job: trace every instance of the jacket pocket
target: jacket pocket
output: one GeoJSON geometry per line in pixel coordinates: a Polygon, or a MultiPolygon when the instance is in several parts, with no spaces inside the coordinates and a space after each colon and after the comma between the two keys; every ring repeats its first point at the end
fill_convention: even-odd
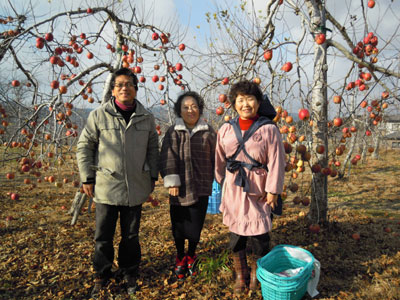
{"type": "Polygon", "coordinates": [[[120,124],[112,121],[104,121],[99,123],[98,126],[100,130],[119,130],[120,126],[120,124]]]}
{"type": "Polygon", "coordinates": [[[107,143],[116,144],[120,143],[120,127],[119,123],[111,121],[104,121],[106,122],[101,122],[97,125],[100,131],[100,139],[104,141],[107,145],[107,143]]]}
{"type": "Polygon", "coordinates": [[[115,175],[116,172],[108,169],[109,168],[99,167],[101,166],[97,166],[93,168],[100,172],[106,175],[111,176],[115,175]]]}

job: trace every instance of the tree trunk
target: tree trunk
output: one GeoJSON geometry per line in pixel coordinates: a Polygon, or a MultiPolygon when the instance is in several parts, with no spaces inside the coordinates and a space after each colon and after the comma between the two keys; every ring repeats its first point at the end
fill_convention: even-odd
{"type": "Polygon", "coordinates": [[[363,144],[362,145],[360,150],[361,154],[361,162],[364,164],[366,162],[367,154],[367,145],[365,141],[361,143],[363,144]]]}
{"type": "Polygon", "coordinates": [[[380,144],[381,138],[377,133],[375,136],[375,141],[374,150],[372,154],[372,158],[377,160],[380,159],[379,152],[380,148],[380,144]]]}
{"type": "MultiPolygon", "coordinates": [[[[328,147],[327,118],[328,120],[327,109],[327,72],[326,53],[327,47],[326,43],[319,45],[315,43],[314,50],[314,72],[312,96],[312,115],[315,124],[312,129],[312,148],[315,149],[317,145],[325,145],[325,152],[322,154],[317,154],[312,163],[319,163],[323,168],[327,167],[328,147]]],[[[325,222],[327,218],[328,201],[327,194],[327,177],[320,173],[312,173],[311,198],[311,203],[309,217],[313,223],[325,222]]],[[[306,1],[311,17],[311,22],[315,27],[310,29],[315,33],[318,33],[316,27],[325,28],[325,17],[324,8],[314,1],[306,1]]]]}
{"type": "MultiPolygon", "coordinates": [[[[340,177],[341,178],[345,177],[346,173],[346,168],[348,167],[347,177],[350,177],[352,164],[351,163],[351,156],[352,156],[358,140],[357,135],[358,137],[358,131],[353,134],[351,138],[350,145],[348,148],[348,152],[345,159],[344,159],[341,171],[339,173],[341,174],[340,177]]],[[[351,103],[350,110],[352,112],[351,116],[352,120],[352,126],[356,127],[356,118],[354,113],[355,107],[355,99],[354,95],[353,95],[351,103]]],[[[363,144],[365,144],[365,143],[364,139],[359,146],[359,150],[362,151],[363,144]]]]}

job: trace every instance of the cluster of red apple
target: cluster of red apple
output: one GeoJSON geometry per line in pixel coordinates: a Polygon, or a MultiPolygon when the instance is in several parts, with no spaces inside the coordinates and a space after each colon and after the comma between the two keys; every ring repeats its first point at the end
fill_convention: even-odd
{"type": "MultiPolygon", "coordinates": [[[[26,128],[22,128],[20,133],[22,133],[20,134],[26,137],[26,138],[25,142],[21,142],[13,141],[10,143],[4,142],[3,146],[8,146],[12,148],[18,148],[16,147],[22,148],[29,149],[31,146],[33,135],[33,133],[28,131],[26,128]]],[[[4,108],[0,105],[0,109],[1,117],[4,119],[1,121],[1,125],[5,128],[0,128],[0,135],[6,134],[5,133],[5,129],[9,126],[9,122],[5,119],[7,118],[7,114],[4,108]]],[[[37,121],[32,121],[28,124],[33,128],[37,125],[37,121]]],[[[31,151],[30,155],[33,156],[35,155],[34,151],[31,151]]],[[[37,142],[34,142],[33,145],[35,147],[38,145],[37,142]]]]}
{"type": "MultiPolygon", "coordinates": [[[[73,107],[72,103],[67,102],[63,105],[66,109],[66,112],[59,111],[56,115],[56,118],[59,124],[64,126],[66,130],[65,135],[68,137],[78,137],[78,125],[70,122],[67,117],[71,116],[73,107]]],[[[14,141],[9,145],[11,148],[20,147],[27,149],[31,146],[31,141],[33,137],[33,133],[29,130],[31,129],[33,130],[37,125],[37,121],[31,121],[29,124],[30,128],[23,127],[20,132],[22,136],[26,136],[26,142],[22,143],[14,141]]],[[[43,135],[44,140],[51,140],[51,136],[48,132],[43,135]]],[[[4,119],[1,124],[5,127],[8,126],[8,122],[4,119]]],[[[32,157],[35,156],[35,152],[33,150],[29,152],[32,157]]],[[[45,125],[49,124],[48,118],[42,123],[45,125]]],[[[0,129],[0,134],[4,134],[4,129],[0,129]]],[[[37,143],[36,140],[33,144],[34,147],[37,147],[37,143]]],[[[40,134],[43,133],[39,130],[37,130],[36,134],[40,134]]],[[[35,105],[34,110],[37,110],[37,107],[35,105]]],[[[51,156],[51,151],[47,154],[51,156]]],[[[48,109],[52,110],[52,106],[48,109]]]]}
{"type": "MultiPolygon", "coordinates": [[[[276,123],[282,120],[286,123],[280,127],[280,130],[281,134],[287,134],[287,141],[291,144],[295,143],[297,141],[302,142],[305,140],[305,136],[296,137],[296,133],[297,129],[294,125],[291,125],[293,121],[293,117],[289,115],[287,111],[282,109],[282,107],[277,107],[276,110],[277,114],[273,121],[276,123]]],[[[306,109],[300,109],[299,112],[299,118],[304,121],[308,120],[310,116],[309,111],[306,109]]]]}
{"type": "MultiPolygon", "coordinates": [[[[4,38],[11,37],[18,35],[21,32],[17,29],[15,30],[11,29],[10,29],[5,31],[1,34],[4,38]]],[[[10,16],[9,15],[6,19],[0,18],[0,24],[5,25],[9,24],[7,23],[12,23],[14,20],[15,19],[10,16]]]]}
{"type": "Polygon", "coordinates": [[[319,45],[323,45],[321,44],[325,43],[326,39],[326,35],[323,33],[319,33],[315,35],[315,42],[319,45]]]}
{"type": "MultiPolygon", "coordinates": [[[[26,157],[24,157],[19,161],[20,169],[19,169],[21,174],[27,173],[28,172],[32,175],[38,178],[40,178],[41,174],[38,170],[42,167],[42,163],[39,161],[35,161],[26,157]]],[[[31,184],[30,190],[36,187],[36,183],[32,183],[30,178],[24,178],[24,183],[28,185],[31,184]]],[[[15,174],[13,172],[9,172],[5,175],[8,180],[12,180],[15,178],[15,174]]],[[[13,198],[13,194],[11,194],[11,199],[14,200],[18,200],[19,196],[17,193],[18,197],[18,198],[13,198]]]]}
{"type": "MultiPolygon", "coordinates": [[[[68,44],[68,46],[58,46],[53,50],[53,54],[49,59],[50,63],[64,68],[66,62],[70,63],[74,68],[79,66],[78,58],[72,55],[73,53],[80,54],[83,52],[84,48],[90,45],[90,40],[86,38],[86,33],[82,33],[78,36],[72,35],[68,44]],[[62,57],[63,53],[67,54],[64,58],[62,57]]],[[[130,68],[130,64],[134,63],[134,58],[135,50],[129,50],[128,45],[122,45],[121,49],[125,54],[122,59],[122,67],[130,68]]],[[[41,50],[47,43],[47,48],[50,49],[50,42],[54,42],[54,35],[50,32],[41,37],[37,37],[36,42],[36,47],[41,50]]],[[[155,41],[160,40],[163,48],[169,42],[170,34],[153,32],[151,38],[155,41]]],[[[60,85],[59,80],[54,80],[50,83],[51,89],[59,89],[60,94],[65,94],[69,91],[66,85],[60,85]]],[[[178,71],[182,71],[183,67],[182,63],[177,63],[174,67],[170,62],[166,62],[167,68],[171,76],[178,71]]],[[[179,86],[180,86],[183,91],[185,88],[182,82],[183,77],[181,74],[177,74],[174,79],[174,83],[179,86]]],[[[137,74],[142,73],[142,66],[136,65],[130,69],[137,74]]],[[[76,75],[74,74],[68,76],[64,74],[61,74],[61,80],[72,80],[76,75]]],[[[83,93],[82,97],[90,103],[94,103],[94,99],[83,93]]],[[[117,50],[111,44],[107,44],[105,47],[113,53],[117,50]]],[[[183,43],[178,46],[179,51],[183,51],[187,48],[183,43]]],[[[18,80],[14,80],[12,84],[15,88],[21,84],[18,80]]],[[[146,77],[141,75],[138,79],[142,83],[146,82],[146,77]]],[[[90,60],[94,57],[93,53],[88,50],[87,56],[90,60]]],[[[143,63],[143,58],[139,56],[135,60],[139,63],[143,63]]],[[[91,15],[94,11],[89,7],[86,12],[91,15]]],[[[162,91],[164,88],[164,84],[159,84],[158,89],[162,91]]],[[[153,76],[153,82],[158,82],[158,76],[153,76]]],[[[165,81],[165,76],[160,76],[160,82],[165,81]]],[[[155,71],[159,69],[158,65],[154,67],[155,71]]]]}
{"type": "MultiPolygon", "coordinates": [[[[228,98],[226,94],[220,94],[217,100],[225,106],[218,106],[216,109],[216,114],[219,115],[223,115],[225,111],[224,107],[226,108],[227,109],[231,106],[230,101],[229,103],[228,98]]],[[[229,115],[225,115],[224,119],[226,120],[224,121],[228,121],[230,120],[230,116],[229,115]]],[[[224,84],[226,83],[221,83],[224,84]]]]}
{"type": "MultiPolygon", "coordinates": [[[[353,53],[359,58],[363,60],[367,57],[371,56],[370,61],[372,63],[376,63],[378,60],[376,56],[379,52],[378,48],[376,47],[378,43],[378,39],[373,32],[369,32],[363,39],[362,41],[358,42],[356,46],[353,49],[353,53]]],[[[359,90],[363,91],[368,89],[368,85],[365,83],[371,80],[372,76],[369,72],[364,72],[360,71],[359,76],[357,80],[353,82],[349,82],[346,87],[346,90],[351,90],[358,86],[359,90]]],[[[360,64],[359,67],[361,69],[364,67],[360,64]]]]}
{"type": "MultiPolygon", "coordinates": [[[[0,112],[1,116],[3,119],[7,118],[7,114],[4,108],[0,103],[0,112]]],[[[8,122],[6,120],[2,120],[1,124],[5,129],[8,125],[8,122]]],[[[5,130],[1,128],[0,129],[0,134],[4,134],[5,130]]]]}
{"type": "Polygon", "coordinates": [[[7,24],[13,22],[14,18],[13,20],[13,17],[9,16],[8,17],[4,19],[2,18],[0,18],[0,24],[6,25],[7,24]]]}
{"type": "Polygon", "coordinates": [[[310,203],[310,198],[306,196],[301,197],[299,196],[295,196],[293,199],[293,203],[296,205],[300,204],[300,203],[305,206],[308,206],[310,203]]]}
{"type": "MultiPolygon", "coordinates": [[[[266,61],[270,61],[272,59],[273,55],[273,50],[269,49],[266,49],[264,52],[263,56],[266,61]]],[[[286,62],[281,68],[282,71],[286,72],[290,72],[292,70],[293,66],[291,62],[286,62]]]]}
{"type": "MultiPolygon", "coordinates": [[[[122,45],[121,50],[125,53],[122,59],[123,62],[122,66],[126,68],[130,68],[134,73],[138,74],[142,74],[142,68],[137,65],[133,67],[130,67],[131,64],[135,62],[134,56],[135,52],[134,50],[129,50],[128,45],[122,45]]],[[[159,34],[154,31],[152,35],[152,40],[156,41],[160,40],[163,45],[167,44],[169,41],[170,33],[165,34],[163,33],[159,34]]],[[[176,63],[174,67],[170,62],[166,62],[169,73],[173,76],[177,71],[183,71],[183,63],[176,63]]],[[[176,85],[181,87],[182,91],[184,88],[182,81],[183,76],[181,74],[177,74],[173,80],[176,85]]],[[[155,84],[157,81],[163,82],[166,80],[165,76],[152,75],[152,80],[155,84]]],[[[140,83],[146,83],[146,77],[141,75],[138,79],[140,83]]],[[[179,51],[183,51],[187,48],[183,43],[178,46],[179,51]]],[[[139,56],[136,59],[137,63],[143,63],[143,57],[139,56]]],[[[158,88],[160,91],[164,90],[164,84],[159,84],[158,88]]],[[[159,70],[160,67],[157,63],[154,67],[154,70],[159,70]]],[[[161,105],[165,105],[165,100],[160,100],[161,105]]],[[[113,51],[113,49],[110,44],[106,46],[113,51]]],[[[159,46],[162,48],[164,46],[159,46]]]]}
{"type": "MultiPolygon", "coordinates": [[[[377,100],[372,100],[370,105],[368,106],[368,100],[362,100],[359,106],[362,108],[366,108],[370,115],[369,114],[371,121],[372,125],[378,125],[381,120],[382,122],[382,117],[380,113],[382,109],[386,109],[389,105],[385,102],[381,102],[389,97],[389,93],[387,91],[383,91],[381,97],[381,101],[377,100]]],[[[353,126],[349,128],[347,127],[342,128],[343,136],[342,142],[344,142],[343,139],[351,137],[351,133],[357,132],[357,129],[353,126]]],[[[339,127],[343,124],[342,118],[335,118],[333,121],[333,125],[339,127]]],[[[342,96],[337,95],[333,97],[333,103],[340,104],[342,100],[342,96]]],[[[369,136],[372,134],[370,130],[366,129],[365,135],[369,136]]],[[[332,126],[332,122],[328,122],[328,127],[332,126]]]]}
{"type": "MultiPolygon", "coordinates": [[[[376,47],[378,43],[378,37],[374,35],[374,33],[373,32],[369,32],[363,39],[362,41],[358,42],[356,46],[353,49],[353,53],[358,56],[357,57],[361,59],[365,58],[365,56],[371,56],[372,54],[377,55],[379,52],[378,48],[376,47]]],[[[374,63],[378,61],[374,59],[371,59],[371,63],[374,63]]]]}

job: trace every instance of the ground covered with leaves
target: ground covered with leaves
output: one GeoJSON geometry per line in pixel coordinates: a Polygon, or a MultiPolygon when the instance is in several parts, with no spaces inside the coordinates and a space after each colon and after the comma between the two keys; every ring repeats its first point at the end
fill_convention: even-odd
{"type": "MultiPolygon", "coordinates": [[[[366,163],[353,168],[350,178],[345,179],[329,178],[329,223],[321,228],[320,233],[310,233],[307,215],[308,207],[292,204],[294,194],[290,194],[285,201],[284,216],[274,219],[274,227],[271,235],[272,245],[287,244],[300,246],[310,251],[321,263],[321,276],[318,288],[320,294],[314,299],[400,299],[400,186],[398,180],[400,176],[400,152],[384,152],[381,160],[368,159],[366,163]]],[[[32,189],[22,183],[10,184],[1,172],[0,187],[0,299],[89,299],[92,285],[92,271],[91,264],[93,252],[94,214],[84,209],[75,226],[70,225],[71,217],[67,213],[76,189],[69,185],[58,187],[45,182],[32,189]],[[11,200],[7,193],[17,189],[21,196],[19,200],[11,200]]],[[[141,230],[142,260],[139,281],[140,290],[130,298],[116,281],[112,281],[103,299],[262,299],[261,291],[234,296],[232,286],[233,279],[232,262],[227,248],[228,242],[228,230],[222,223],[221,214],[207,216],[198,250],[201,273],[196,279],[189,278],[182,282],[177,282],[172,273],[175,251],[170,228],[169,207],[165,189],[158,185],[154,194],[161,204],[155,207],[148,203],[144,203],[141,230]]],[[[116,244],[120,237],[117,229],[116,244]]],[[[303,299],[311,299],[307,294],[303,299]]]]}

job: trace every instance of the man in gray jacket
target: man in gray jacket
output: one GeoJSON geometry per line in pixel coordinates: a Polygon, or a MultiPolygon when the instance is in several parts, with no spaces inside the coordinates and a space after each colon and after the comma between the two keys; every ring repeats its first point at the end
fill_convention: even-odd
{"type": "Polygon", "coordinates": [[[127,68],[118,69],[113,75],[112,84],[112,99],[90,113],[77,145],[77,160],[84,191],[89,197],[93,197],[96,204],[96,217],[95,248],[93,262],[95,274],[95,283],[92,293],[93,298],[107,285],[112,274],[111,269],[114,257],[113,240],[118,214],[120,218],[121,236],[118,254],[119,271],[126,285],[128,294],[135,294],[137,287],[136,281],[141,255],[139,240],[139,231],[142,205],[153,190],[158,177],[158,171],[157,166],[159,153],[158,144],[158,136],[156,132],[154,117],[135,99],[138,88],[138,81],[136,76],[127,68]]]}

